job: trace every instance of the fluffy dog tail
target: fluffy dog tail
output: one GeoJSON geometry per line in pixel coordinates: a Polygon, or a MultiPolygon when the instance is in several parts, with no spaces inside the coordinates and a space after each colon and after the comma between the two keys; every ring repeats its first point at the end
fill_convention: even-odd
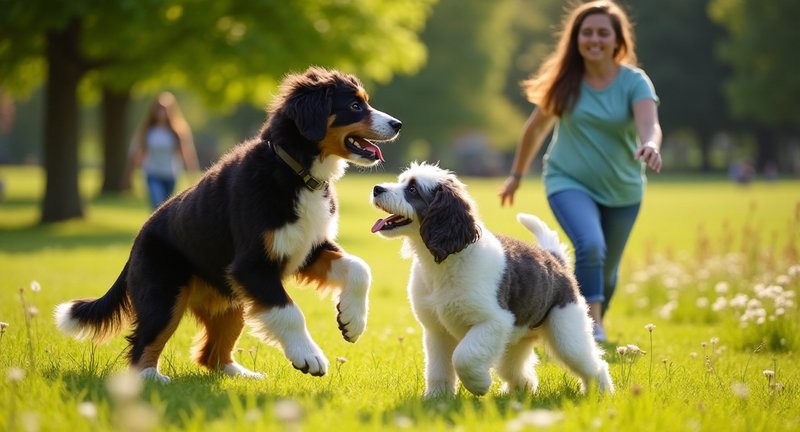
{"type": "Polygon", "coordinates": [[[542,220],[535,216],[529,214],[519,213],[517,216],[517,220],[530,231],[534,234],[538,241],[541,248],[548,251],[568,265],[572,265],[568,251],[568,246],[560,241],[557,232],[548,227],[542,220]]]}
{"type": "Polygon", "coordinates": [[[105,295],[95,300],[75,300],[58,305],[55,310],[55,319],[57,327],[64,333],[78,339],[91,339],[97,341],[102,341],[118,333],[127,323],[131,308],[131,304],[127,292],[127,283],[128,265],[127,263],[113,285],[105,295]]]}

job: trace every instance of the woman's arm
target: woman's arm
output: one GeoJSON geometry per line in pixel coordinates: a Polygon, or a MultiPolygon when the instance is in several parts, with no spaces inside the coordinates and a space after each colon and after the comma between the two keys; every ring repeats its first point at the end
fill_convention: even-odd
{"type": "Polygon", "coordinates": [[[511,174],[506,180],[500,190],[501,205],[509,204],[513,206],[514,195],[519,186],[522,177],[528,170],[533,160],[538,153],[547,135],[554,127],[557,117],[551,114],[546,114],[537,107],[531,114],[524,125],[523,133],[517,148],[512,166],[511,174]]]}
{"type": "Polygon", "coordinates": [[[658,117],[657,106],[655,101],[651,99],[645,99],[636,103],[633,108],[634,121],[641,145],[634,154],[634,159],[644,161],[649,168],[656,172],[660,172],[662,165],[660,150],[662,139],[662,133],[658,117]]]}

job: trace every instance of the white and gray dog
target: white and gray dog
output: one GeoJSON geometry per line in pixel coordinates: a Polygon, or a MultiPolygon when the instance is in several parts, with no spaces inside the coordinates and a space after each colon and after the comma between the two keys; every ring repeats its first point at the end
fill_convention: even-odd
{"type": "Polygon", "coordinates": [[[488,393],[492,383],[490,371],[493,367],[505,383],[503,391],[527,389],[535,392],[539,380],[534,370],[538,360],[532,344],[542,338],[556,358],[580,377],[581,390],[585,392],[591,381],[596,381],[600,391],[613,392],[614,388],[603,352],[593,340],[585,300],[580,294],[569,264],[566,246],[559,241],[557,234],[534,216],[521,214],[516,218],[538,238],[539,247],[506,236],[494,235],[485,228],[463,183],[451,172],[427,163],[414,163],[399,176],[399,182],[375,185],[371,203],[392,216],[377,221],[372,230],[387,238],[404,237],[403,257],[413,257],[408,289],[413,310],[424,331],[426,397],[455,394],[457,377],[467,390],[477,395],[488,393]]]}

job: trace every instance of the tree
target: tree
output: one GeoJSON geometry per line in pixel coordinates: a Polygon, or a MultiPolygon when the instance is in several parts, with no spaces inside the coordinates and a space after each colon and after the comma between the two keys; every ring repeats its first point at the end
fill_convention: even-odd
{"type": "Polygon", "coordinates": [[[780,163],[779,152],[774,137],[777,131],[784,129],[796,129],[800,123],[800,111],[796,98],[800,91],[800,83],[797,79],[797,72],[800,67],[800,58],[798,54],[797,18],[800,14],[800,2],[793,0],[711,0],[709,10],[711,17],[727,29],[728,37],[720,44],[719,57],[733,68],[733,74],[725,83],[725,91],[732,113],[739,118],[754,124],[758,141],[757,165],[761,168],[770,163],[775,164],[780,163]]]}
{"type": "MultiPolygon", "coordinates": [[[[83,208],[78,191],[78,107],[77,88],[87,73],[95,90],[103,88],[106,135],[111,142],[121,139],[111,134],[114,122],[119,122],[131,93],[171,83],[202,91],[207,100],[220,104],[257,99],[260,106],[264,105],[281,75],[292,69],[304,69],[309,63],[341,68],[370,79],[386,81],[396,72],[412,72],[424,62],[426,51],[415,35],[422,27],[433,0],[368,0],[341,2],[323,0],[296,2],[253,1],[244,3],[233,0],[199,3],[195,0],[145,0],[141,2],[88,0],[55,3],[45,0],[31,0],[23,3],[4,0],[0,17],[0,83],[17,94],[26,92],[46,79],[45,137],[44,142],[46,183],[41,222],[53,222],[83,216],[83,208]],[[41,64],[47,64],[47,73],[42,73],[41,64]]],[[[107,143],[108,156],[118,160],[123,143],[107,143]]]]}
{"type": "Polygon", "coordinates": [[[701,170],[706,171],[711,169],[709,153],[713,135],[732,126],[733,122],[725,107],[722,84],[726,76],[730,76],[730,69],[715,57],[716,45],[724,35],[724,30],[711,21],[707,13],[707,2],[694,0],[674,0],[668,3],[654,2],[646,0],[631,0],[629,9],[632,19],[636,25],[637,49],[640,64],[652,79],[660,98],[659,114],[662,126],[667,134],[681,130],[690,130],[697,135],[701,158],[701,170]]]}
{"type": "Polygon", "coordinates": [[[429,61],[419,74],[412,77],[399,77],[390,84],[378,87],[372,95],[380,104],[402,120],[406,126],[401,136],[405,145],[387,147],[385,152],[390,165],[395,161],[403,161],[412,158],[451,159],[452,148],[448,146],[459,132],[476,130],[486,134],[494,147],[511,146],[522,123],[521,116],[502,94],[513,47],[513,40],[509,23],[514,13],[515,0],[487,2],[480,0],[463,1],[457,0],[442,0],[435,6],[431,19],[422,36],[429,49],[429,61]]]}

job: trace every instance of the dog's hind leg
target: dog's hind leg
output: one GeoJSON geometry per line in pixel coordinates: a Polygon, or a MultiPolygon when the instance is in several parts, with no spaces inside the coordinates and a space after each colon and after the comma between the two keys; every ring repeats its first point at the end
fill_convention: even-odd
{"type": "Polygon", "coordinates": [[[203,326],[203,330],[196,336],[193,351],[193,358],[199,364],[213,370],[220,370],[228,376],[242,376],[250,378],[264,378],[263,374],[248,370],[236,362],[233,357],[233,351],[244,327],[243,305],[230,305],[226,308],[221,308],[216,310],[193,303],[191,307],[192,312],[203,326]]]}
{"type": "Polygon", "coordinates": [[[355,256],[347,254],[333,243],[327,242],[311,253],[310,263],[298,272],[298,279],[304,282],[316,283],[321,290],[333,290],[336,303],[338,327],[347,342],[356,342],[366,328],[368,305],[368,292],[371,282],[371,274],[369,266],[361,259],[355,256]]]}
{"type": "Polygon", "coordinates": [[[592,337],[591,326],[591,320],[588,316],[585,302],[581,297],[578,303],[571,303],[563,307],[554,307],[550,312],[544,324],[544,333],[547,343],[555,357],[580,377],[581,381],[581,391],[585,393],[591,381],[596,380],[601,392],[614,393],[614,387],[610,376],[607,362],[602,359],[603,353],[592,337]]]}
{"type": "Polygon", "coordinates": [[[164,383],[170,383],[170,378],[158,372],[158,360],[168,340],[174,333],[182,317],[188,302],[188,290],[174,288],[169,291],[155,291],[151,290],[147,293],[141,293],[133,303],[136,310],[136,317],[135,326],[131,335],[127,337],[131,347],[129,353],[131,364],[135,370],[139,371],[141,378],[152,379],[164,383]]]}
{"type": "Polygon", "coordinates": [[[503,390],[504,393],[519,390],[527,390],[531,392],[536,392],[538,385],[538,379],[535,368],[538,363],[538,357],[533,349],[536,339],[535,335],[521,338],[518,342],[509,345],[500,360],[496,370],[498,374],[505,383],[503,390]]]}

